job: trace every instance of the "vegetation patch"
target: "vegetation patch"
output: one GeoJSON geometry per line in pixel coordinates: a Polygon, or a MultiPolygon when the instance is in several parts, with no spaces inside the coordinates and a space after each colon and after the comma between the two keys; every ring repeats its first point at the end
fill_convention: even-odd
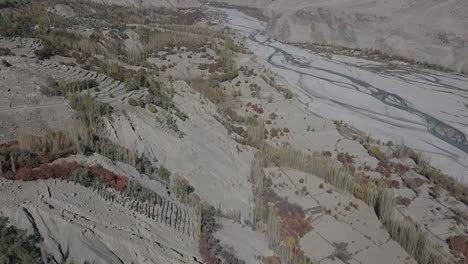
{"type": "Polygon", "coordinates": [[[411,203],[411,199],[410,199],[406,197],[399,196],[395,198],[396,200],[396,204],[405,206],[409,206],[411,203]]]}
{"type": "Polygon", "coordinates": [[[450,249],[456,256],[465,258],[466,260],[468,257],[468,236],[460,235],[456,236],[453,236],[449,237],[446,241],[449,246],[450,249]]]}
{"type": "Polygon", "coordinates": [[[464,203],[464,204],[468,204],[468,188],[464,186],[461,182],[456,181],[453,177],[448,176],[448,175],[443,173],[439,170],[431,167],[427,168],[420,168],[416,171],[425,177],[434,184],[446,190],[453,196],[458,200],[464,203]]]}
{"type": "Polygon", "coordinates": [[[337,160],[343,164],[343,166],[347,167],[348,168],[352,171],[355,171],[354,161],[353,156],[348,154],[348,153],[339,152],[337,155],[337,160]]]}
{"type": "Polygon", "coordinates": [[[399,163],[395,163],[385,160],[383,161],[379,161],[378,166],[375,171],[382,173],[381,174],[387,178],[391,177],[392,174],[396,174],[400,176],[405,173],[409,171],[410,169],[409,167],[399,163]]]}
{"type": "Polygon", "coordinates": [[[87,154],[98,153],[113,160],[129,164],[136,167],[139,172],[147,175],[153,179],[168,184],[171,173],[167,169],[162,166],[154,167],[150,161],[143,155],[139,155],[121,146],[115,144],[108,139],[95,135],[92,130],[79,126],[74,126],[65,131],[49,133],[43,136],[20,135],[17,142],[0,145],[0,156],[6,157],[1,169],[7,177],[13,178],[16,171],[22,168],[34,169],[60,158],[79,153],[87,154]]]}
{"type": "Polygon", "coordinates": [[[284,96],[285,99],[292,99],[293,97],[293,93],[287,87],[283,86],[277,84],[275,78],[273,77],[267,78],[266,76],[262,75],[259,76],[268,84],[274,88],[280,93],[284,96]]]}
{"type": "Polygon", "coordinates": [[[135,165],[136,170],[141,173],[149,176],[150,178],[155,179],[157,176],[157,180],[161,180],[165,183],[169,183],[169,179],[171,175],[171,173],[168,169],[161,165],[160,167],[154,167],[152,163],[146,156],[142,155],[141,156],[136,158],[135,165]]]}
{"type": "Polygon", "coordinates": [[[311,263],[310,259],[304,255],[299,242],[302,237],[312,229],[309,221],[306,217],[302,207],[291,203],[286,199],[277,195],[272,188],[272,179],[266,177],[262,170],[262,165],[261,161],[255,160],[252,164],[251,176],[251,180],[254,184],[255,203],[256,205],[253,226],[255,229],[259,221],[263,222],[266,226],[266,234],[269,245],[279,256],[283,261],[288,260],[288,263],[311,263]]]}
{"type": "Polygon", "coordinates": [[[171,188],[173,193],[175,194],[176,198],[183,202],[187,203],[190,196],[190,194],[194,192],[194,188],[193,186],[189,184],[188,180],[179,176],[180,177],[175,177],[172,183],[172,187],[171,188]]]}
{"type": "Polygon", "coordinates": [[[211,80],[200,78],[195,78],[190,81],[190,86],[195,90],[205,97],[211,102],[215,104],[217,104],[221,103],[225,101],[226,95],[224,91],[219,87],[218,82],[219,81],[215,80],[211,79],[211,80]]]}
{"type": "MultiPolygon", "coordinates": [[[[291,203],[286,199],[279,196],[272,190],[269,188],[264,192],[263,196],[266,204],[272,203],[277,211],[276,211],[281,220],[281,239],[286,240],[294,240],[294,244],[299,251],[299,239],[301,238],[307,233],[313,229],[309,222],[306,218],[303,210],[300,206],[291,203]]],[[[293,241],[287,241],[292,243],[293,241]]]]}
{"type": "Polygon", "coordinates": [[[68,100],[71,108],[77,112],[79,117],[83,122],[86,127],[95,129],[96,130],[100,130],[103,125],[103,121],[102,117],[106,116],[110,118],[110,114],[113,112],[113,108],[109,104],[96,101],[94,98],[87,94],[85,95],[74,94],[70,96],[69,95],[68,100]]]}
{"type": "Polygon", "coordinates": [[[374,146],[364,145],[364,146],[367,150],[370,156],[374,157],[380,161],[384,161],[385,159],[385,155],[380,149],[378,146],[374,146]]]}
{"type": "Polygon", "coordinates": [[[387,184],[388,189],[389,188],[398,189],[400,189],[400,182],[396,180],[387,179],[383,181],[387,184]]]}
{"type": "Polygon", "coordinates": [[[426,181],[420,178],[411,178],[407,179],[404,179],[405,183],[409,186],[408,187],[414,190],[416,190],[420,188],[420,187],[426,183],[426,181]]]}
{"type": "Polygon", "coordinates": [[[392,193],[386,190],[385,185],[382,181],[374,180],[370,180],[368,177],[356,175],[344,168],[340,169],[328,158],[317,154],[311,155],[305,154],[300,151],[287,147],[279,149],[264,145],[264,149],[258,150],[262,155],[257,156],[263,161],[264,167],[271,163],[281,167],[287,167],[299,170],[316,175],[343,191],[347,191],[365,202],[372,208],[391,236],[412,256],[420,263],[432,264],[433,263],[453,263],[443,250],[438,249],[431,240],[430,236],[423,231],[419,226],[409,219],[403,219],[397,215],[397,211],[394,205],[395,199],[392,193]]]}
{"type": "Polygon", "coordinates": [[[28,235],[26,231],[15,227],[9,224],[9,219],[0,215],[0,259],[1,263],[10,264],[22,264],[43,263],[41,253],[39,246],[41,239],[37,234],[32,235],[28,235]]]}
{"type": "Polygon", "coordinates": [[[52,78],[48,78],[46,86],[42,86],[40,89],[41,94],[48,96],[65,96],[70,93],[78,93],[82,91],[98,87],[99,84],[96,80],[92,79],[68,82],[60,82],[52,78]]]}
{"type": "Polygon", "coordinates": [[[189,33],[168,31],[163,32],[149,29],[148,27],[140,27],[136,30],[140,36],[140,41],[143,43],[141,48],[127,51],[126,58],[126,62],[133,65],[142,65],[146,62],[146,58],[151,54],[157,53],[166,49],[171,50],[177,47],[184,47],[189,49],[198,50],[198,48],[206,45],[209,40],[207,36],[189,33]]]}
{"type": "Polygon", "coordinates": [[[201,233],[199,239],[199,251],[204,263],[209,264],[229,263],[244,264],[245,261],[238,259],[232,251],[227,249],[221,245],[219,240],[214,237],[214,233],[220,228],[215,219],[216,209],[212,206],[203,206],[202,212],[201,227],[201,233]]]}

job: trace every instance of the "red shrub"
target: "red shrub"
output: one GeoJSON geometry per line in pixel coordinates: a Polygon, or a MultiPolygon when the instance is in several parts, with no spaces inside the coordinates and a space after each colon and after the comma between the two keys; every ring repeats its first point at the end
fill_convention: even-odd
{"type": "Polygon", "coordinates": [[[410,170],[410,167],[404,165],[399,163],[393,163],[392,162],[395,173],[399,174],[400,175],[404,173],[405,173],[410,170]]]}
{"type": "Polygon", "coordinates": [[[397,197],[396,198],[396,203],[399,205],[409,206],[411,204],[411,200],[410,199],[406,197],[399,196],[397,197]]]}
{"type": "Polygon", "coordinates": [[[400,175],[410,170],[410,168],[409,167],[399,163],[395,163],[388,161],[380,161],[377,168],[377,171],[382,173],[384,176],[389,175],[393,173],[400,175]]]}
{"type": "Polygon", "coordinates": [[[199,251],[202,259],[205,264],[218,264],[220,261],[217,257],[212,255],[208,244],[206,240],[207,239],[201,239],[200,237],[199,242],[199,251]]]}
{"type": "MultiPolygon", "coordinates": [[[[61,162],[63,163],[51,164],[41,164],[38,168],[33,168],[30,166],[23,167],[18,169],[15,174],[14,177],[15,180],[31,181],[41,179],[51,179],[49,178],[61,179],[63,180],[68,178],[72,172],[78,169],[84,167],[76,162],[61,162]]],[[[100,165],[96,165],[90,168],[90,172],[92,177],[96,177],[100,182],[113,188],[118,191],[124,191],[128,185],[128,180],[125,176],[118,175],[104,168],[100,165]]]]}
{"type": "Polygon", "coordinates": [[[32,168],[21,168],[17,170],[14,179],[17,180],[30,180],[30,178],[32,175],[32,168]]]}
{"type": "Polygon", "coordinates": [[[58,172],[58,168],[54,167],[58,165],[55,165],[41,164],[38,168],[32,171],[31,179],[28,180],[32,180],[42,179],[55,178],[62,178],[60,177],[61,175],[64,179],[70,175],[62,175],[58,172]]]}
{"type": "Polygon", "coordinates": [[[350,155],[347,153],[345,153],[341,152],[337,154],[337,160],[343,164],[352,164],[354,162],[353,157],[354,156],[350,155]]]}
{"type": "Polygon", "coordinates": [[[95,165],[90,168],[91,175],[98,178],[100,182],[101,182],[113,188],[118,191],[122,191],[127,187],[128,181],[126,177],[118,175],[106,169],[105,169],[100,165],[95,165]]]}
{"type": "Polygon", "coordinates": [[[251,107],[251,109],[255,112],[259,114],[262,114],[264,111],[262,107],[257,105],[258,104],[252,104],[251,107]]]}
{"type": "Polygon", "coordinates": [[[387,179],[386,181],[385,179],[385,183],[386,183],[388,188],[391,188],[400,189],[400,182],[396,180],[391,180],[387,179]]]}
{"type": "Polygon", "coordinates": [[[468,257],[468,236],[459,235],[457,236],[453,236],[448,238],[446,241],[449,247],[452,251],[454,255],[468,257]]]}
{"type": "Polygon", "coordinates": [[[298,217],[289,216],[289,217],[283,220],[282,227],[282,234],[284,237],[289,236],[291,236],[295,238],[298,243],[300,238],[302,237],[311,230],[311,227],[309,223],[302,218],[298,217]]]}
{"type": "Polygon", "coordinates": [[[296,204],[292,204],[287,200],[277,195],[275,192],[268,188],[266,188],[263,197],[266,202],[270,202],[274,204],[277,210],[278,215],[282,220],[281,232],[283,236],[289,235],[293,236],[297,240],[302,237],[308,232],[312,229],[309,222],[305,217],[305,214],[302,208],[296,204]]]}

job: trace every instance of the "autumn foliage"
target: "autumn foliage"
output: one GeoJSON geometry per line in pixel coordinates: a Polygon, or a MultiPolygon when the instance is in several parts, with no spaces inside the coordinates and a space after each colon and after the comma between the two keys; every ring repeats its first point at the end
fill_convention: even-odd
{"type": "Polygon", "coordinates": [[[281,220],[281,227],[280,234],[281,240],[286,241],[294,245],[296,253],[302,255],[303,253],[300,248],[299,241],[305,234],[309,232],[312,228],[309,221],[306,216],[302,208],[296,204],[292,204],[286,199],[277,195],[267,184],[267,189],[266,187],[263,194],[263,198],[267,204],[270,203],[274,204],[277,211],[278,216],[281,220]]]}
{"type": "Polygon", "coordinates": [[[449,246],[450,250],[457,256],[467,258],[468,256],[468,236],[459,235],[457,236],[453,236],[449,237],[446,241],[449,246]]]}
{"type": "Polygon", "coordinates": [[[128,185],[128,180],[125,176],[118,175],[104,168],[100,165],[96,165],[89,167],[84,166],[76,162],[68,162],[52,163],[56,158],[48,153],[42,153],[36,154],[21,150],[16,149],[17,145],[14,141],[9,143],[0,145],[0,155],[7,157],[2,165],[3,177],[14,180],[31,181],[42,179],[52,179],[71,180],[91,182],[97,181],[118,191],[124,191],[128,185]],[[80,179],[72,178],[73,173],[80,170],[85,171],[84,175],[80,179]],[[12,153],[18,157],[13,160],[11,159],[12,153]]]}
{"type": "Polygon", "coordinates": [[[113,188],[118,191],[122,191],[125,190],[128,184],[128,181],[126,177],[118,175],[104,168],[100,165],[95,165],[90,168],[90,173],[95,177],[102,183],[113,188]]]}
{"type": "Polygon", "coordinates": [[[95,180],[109,187],[111,187],[118,191],[124,191],[128,184],[128,181],[126,177],[118,175],[104,168],[100,165],[96,165],[88,168],[76,162],[62,162],[55,164],[42,164],[35,168],[29,166],[18,169],[14,175],[14,180],[32,181],[42,179],[55,179],[68,180],[74,171],[81,169],[88,169],[88,173],[87,177],[92,181],[95,180]]]}
{"type": "Polygon", "coordinates": [[[220,259],[219,259],[215,256],[211,254],[210,247],[207,240],[202,238],[200,238],[199,241],[199,251],[203,261],[207,264],[216,264],[220,262],[220,259]]]}
{"type": "Polygon", "coordinates": [[[274,204],[279,216],[282,220],[282,227],[281,233],[282,237],[287,237],[292,236],[298,239],[302,237],[312,229],[310,224],[306,217],[302,207],[295,204],[290,203],[288,200],[277,195],[277,194],[269,188],[264,191],[264,198],[268,203],[270,202],[274,204]]]}

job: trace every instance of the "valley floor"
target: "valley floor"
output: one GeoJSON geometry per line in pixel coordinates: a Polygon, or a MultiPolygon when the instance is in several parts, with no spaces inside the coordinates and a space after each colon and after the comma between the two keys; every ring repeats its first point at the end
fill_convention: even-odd
{"type": "Polygon", "coordinates": [[[468,132],[468,76],[422,69],[402,63],[384,63],[331,54],[318,53],[275,41],[265,33],[266,24],[233,9],[217,9],[226,14],[225,24],[248,38],[247,44],[256,57],[257,61],[277,74],[287,86],[291,87],[303,105],[311,112],[331,120],[341,120],[367,133],[375,138],[396,143],[403,143],[431,157],[434,165],[457,179],[468,180],[468,142],[466,136],[468,132]]]}

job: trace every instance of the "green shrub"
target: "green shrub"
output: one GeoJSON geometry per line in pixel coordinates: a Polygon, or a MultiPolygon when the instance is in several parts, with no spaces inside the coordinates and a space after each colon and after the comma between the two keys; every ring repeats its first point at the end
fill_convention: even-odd
{"type": "Polygon", "coordinates": [[[148,110],[152,113],[157,113],[158,112],[156,106],[152,104],[149,104],[148,106],[148,110]]]}
{"type": "Polygon", "coordinates": [[[138,90],[140,89],[139,84],[137,80],[133,78],[126,80],[125,83],[126,88],[127,92],[134,91],[134,90],[138,90]]]}
{"type": "Polygon", "coordinates": [[[201,78],[197,78],[193,79],[190,81],[190,85],[193,89],[197,91],[202,95],[206,97],[210,102],[217,104],[225,101],[226,94],[224,92],[221,88],[219,84],[218,74],[211,74],[208,80],[201,78]]]}
{"type": "Polygon", "coordinates": [[[47,85],[40,88],[41,95],[50,96],[64,96],[70,93],[77,93],[86,90],[94,88],[99,86],[99,84],[96,80],[92,79],[83,80],[68,82],[69,83],[63,82],[59,82],[52,78],[47,78],[47,85]]]}
{"type": "Polygon", "coordinates": [[[16,7],[25,3],[25,1],[19,0],[0,0],[0,9],[8,8],[12,8],[16,7]]]}
{"type": "Polygon", "coordinates": [[[9,37],[16,36],[30,36],[33,32],[33,28],[35,21],[33,21],[34,18],[27,15],[28,14],[23,14],[22,10],[7,10],[7,12],[3,14],[0,20],[0,35],[9,37]]]}
{"type": "Polygon", "coordinates": [[[22,230],[10,225],[7,217],[0,217],[0,263],[11,264],[22,264],[43,263],[41,256],[41,251],[38,246],[40,239],[39,235],[27,235],[26,231],[22,230]]]}
{"type": "Polygon", "coordinates": [[[129,105],[133,106],[137,106],[138,105],[137,101],[133,98],[129,98],[128,101],[129,105]]]}
{"type": "Polygon", "coordinates": [[[385,159],[385,154],[381,151],[379,147],[375,146],[370,146],[368,149],[368,154],[374,157],[380,161],[386,160],[385,159]]]}
{"type": "Polygon", "coordinates": [[[113,111],[113,109],[109,104],[96,101],[96,100],[89,95],[72,94],[72,95],[68,97],[69,104],[72,109],[78,112],[80,118],[84,123],[86,127],[100,128],[102,124],[102,116],[110,116],[113,111]]]}
{"type": "Polygon", "coordinates": [[[463,185],[463,183],[457,182],[454,178],[447,175],[441,172],[440,170],[431,167],[429,168],[422,168],[418,169],[418,173],[424,176],[437,186],[447,190],[448,192],[458,200],[464,202],[462,203],[468,204],[468,188],[463,185]]]}
{"type": "Polygon", "coordinates": [[[169,181],[170,175],[171,177],[171,173],[168,169],[161,165],[158,169],[158,174],[160,178],[166,181],[169,181]]]}
{"type": "Polygon", "coordinates": [[[35,50],[34,53],[37,57],[41,60],[49,59],[56,54],[57,51],[52,47],[49,45],[45,45],[44,47],[38,50],[35,50]]]}
{"type": "Polygon", "coordinates": [[[172,183],[171,189],[172,191],[178,199],[182,201],[186,201],[191,193],[194,192],[194,187],[190,185],[188,181],[184,178],[179,177],[175,177],[172,183]]]}
{"type": "Polygon", "coordinates": [[[150,93],[145,97],[145,101],[143,101],[147,104],[152,104],[162,108],[163,109],[167,110],[172,109],[176,109],[172,96],[171,96],[161,89],[150,89],[149,91],[150,93]]]}
{"type": "Polygon", "coordinates": [[[143,174],[150,175],[157,171],[158,170],[154,167],[153,166],[151,162],[146,156],[142,155],[141,157],[137,158],[136,162],[135,167],[137,170],[139,172],[143,174]]]}
{"type": "Polygon", "coordinates": [[[10,158],[14,159],[15,161],[20,162],[26,163],[30,161],[33,157],[33,153],[30,152],[32,151],[22,149],[18,149],[14,148],[16,149],[12,149],[9,153],[10,158]]]}

